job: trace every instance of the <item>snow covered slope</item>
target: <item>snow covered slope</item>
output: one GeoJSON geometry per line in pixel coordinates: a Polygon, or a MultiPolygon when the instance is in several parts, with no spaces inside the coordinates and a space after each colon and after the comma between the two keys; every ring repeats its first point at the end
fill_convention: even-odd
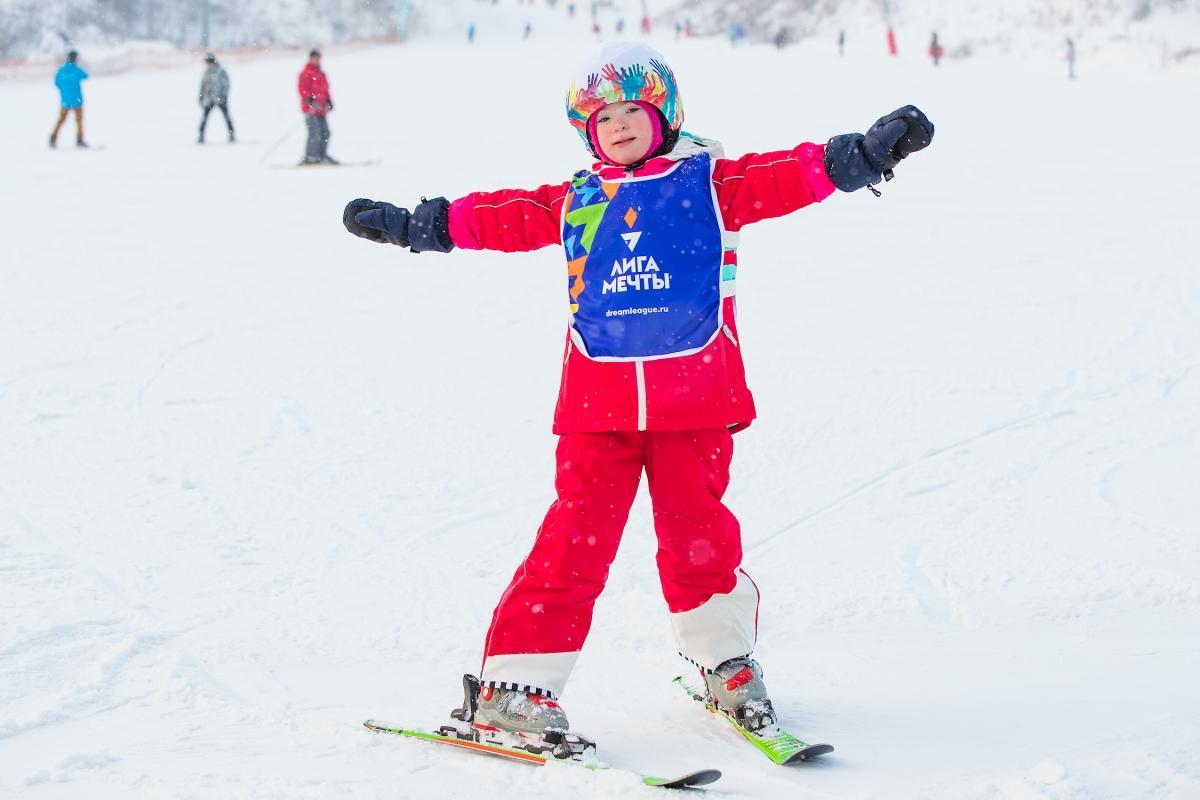
{"type": "Polygon", "coordinates": [[[924,58],[931,31],[938,31],[949,60],[985,53],[1024,57],[1032,53],[1062,55],[1065,37],[1074,37],[1084,59],[1135,63],[1163,68],[1200,60],[1200,0],[833,0],[629,0],[532,2],[505,0],[209,0],[209,44],[205,47],[199,2],[140,0],[133,9],[127,0],[0,0],[0,78],[16,69],[47,68],[71,44],[105,72],[125,68],[131,61],[158,67],[167,57],[160,49],[305,47],[404,38],[465,40],[468,26],[475,24],[478,42],[512,41],[530,24],[536,37],[590,37],[593,20],[605,36],[636,31],[643,12],[650,14],[660,33],[670,33],[676,23],[689,22],[698,36],[725,37],[734,24],[743,26],[751,39],[770,42],[783,27],[806,47],[830,45],[844,30],[849,50],[861,54],[881,50],[888,23],[894,27],[901,57],[924,58]]]}
{"type": "Polygon", "coordinates": [[[726,35],[734,23],[743,25],[751,37],[769,41],[784,26],[796,38],[833,43],[841,30],[847,33],[847,47],[859,53],[884,48],[884,33],[889,25],[894,28],[901,55],[919,59],[927,53],[931,31],[937,31],[948,58],[952,60],[985,52],[1021,57],[1033,53],[1063,53],[1065,36],[1075,39],[1082,54],[1089,58],[1138,62],[1164,68],[1200,57],[1200,2],[1194,0],[945,0],[684,0],[680,2],[657,0],[658,13],[664,21],[690,20],[699,34],[726,35]]]}
{"type": "MultiPolygon", "coordinates": [[[[294,85],[300,54],[229,63],[240,145],[194,145],[199,67],[98,78],[85,85],[91,153],[44,147],[56,100],[47,81],[0,83],[4,237],[0,238],[0,796],[26,798],[475,798],[497,792],[529,798],[658,796],[628,775],[530,769],[364,733],[364,717],[433,724],[458,702],[460,674],[477,668],[487,618],[551,499],[553,405],[565,314],[560,253],[415,255],[353,239],[340,226],[342,204],[359,195],[395,200],[561,180],[587,161],[561,110],[564,77],[582,45],[533,41],[328,52],[335,156],[383,161],[371,169],[282,169],[302,152],[294,85]]],[[[669,685],[679,670],[658,589],[648,506],[640,497],[587,646],[563,703],[611,762],[661,774],[714,765],[726,772],[712,796],[746,798],[1194,798],[1200,795],[1200,417],[1200,280],[1194,235],[1197,105],[1182,102],[1196,76],[1091,71],[1069,84],[1055,62],[973,60],[951,69],[856,56],[834,66],[825,52],[663,42],[680,75],[691,131],[721,138],[731,154],[782,147],[864,127],[902,102],[920,103],[939,126],[933,147],[901,166],[881,199],[859,192],[747,230],[741,247],[740,326],[761,419],[738,437],[730,504],[743,522],[747,566],[764,593],[760,657],[778,706],[797,732],[838,745],[828,763],[792,770],[766,764],[669,685]]]]}

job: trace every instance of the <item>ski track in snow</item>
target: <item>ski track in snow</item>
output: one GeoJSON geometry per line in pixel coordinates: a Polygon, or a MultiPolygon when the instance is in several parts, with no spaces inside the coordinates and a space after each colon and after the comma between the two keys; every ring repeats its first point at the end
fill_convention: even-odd
{"type": "MultiPolygon", "coordinates": [[[[473,797],[496,788],[526,797],[658,797],[628,773],[526,768],[366,733],[363,718],[434,725],[459,701],[460,674],[476,669],[490,613],[553,495],[552,410],[563,341],[562,270],[559,253],[412,255],[349,238],[339,225],[343,203],[363,195],[396,201],[561,180],[587,162],[560,110],[564,70],[578,56],[568,41],[441,51],[431,43],[329,52],[334,155],[381,162],[359,170],[267,170],[259,161],[298,119],[291,87],[300,63],[285,53],[231,63],[234,120],[246,144],[195,146],[197,67],[98,76],[85,85],[91,154],[44,148],[54,91],[47,81],[0,82],[5,153],[0,320],[0,796],[226,798],[473,797]],[[521,118],[490,76],[499,58],[520,76],[521,118]],[[433,59],[445,66],[436,80],[394,81],[433,59]]],[[[776,50],[661,41],[682,79],[691,130],[722,139],[731,156],[862,129],[894,106],[916,101],[939,124],[934,146],[898,167],[882,198],[846,196],[746,230],[740,253],[739,324],[760,419],[738,438],[728,501],[743,523],[747,567],[763,592],[759,654],[780,713],[798,735],[838,746],[827,762],[787,770],[767,764],[669,684],[680,671],[659,597],[647,495],[640,494],[564,704],[612,764],[662,775],[715,766],[726,774],[707,794],[732,798],[1200,798],[1200,491],[1200,339],[1193,200],[1178,176],[1200,166],[1200,153],[1165,134],[1195,129],[1194,74],[1094,65],[1071,85],[1058,64],[977,59],[943,66],[854,55],[835,65],[821,46],[776,50]]],[[[273,165],[298,156],[298,133],[269,155],[273,165]]]]}

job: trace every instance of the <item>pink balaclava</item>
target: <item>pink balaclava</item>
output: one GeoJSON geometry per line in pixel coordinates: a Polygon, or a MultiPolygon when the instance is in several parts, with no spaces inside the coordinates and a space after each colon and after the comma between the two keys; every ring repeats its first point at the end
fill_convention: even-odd
{"type": "MultiPolygon", "coordinates": [[[[633,102],[644,110],[650,117],[652,121],[652,139],[650,145],[642,159],[646,159],[656,152],[661,146],[664,140],[662,115],[658,108],[646,101],[638,100],[633,102]]],[[[600,112],[596,111],[588,120],[587,125],[588,138],[597,156],[605,163],[616,166],[623,166],[612,160],[603,150],[596,135],[597,120],[600,112]]]]}

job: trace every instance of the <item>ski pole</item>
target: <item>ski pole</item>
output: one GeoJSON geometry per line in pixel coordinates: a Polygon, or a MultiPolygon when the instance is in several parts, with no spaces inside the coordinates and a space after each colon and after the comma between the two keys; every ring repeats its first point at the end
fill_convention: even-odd
{"type": "Polygon", "coordinates": [[[293,125],[286,130],[282,137],[277,140],[264,154],[260,159],[260,164],[264,163],[294,132],[297,126],[293,125]]]}

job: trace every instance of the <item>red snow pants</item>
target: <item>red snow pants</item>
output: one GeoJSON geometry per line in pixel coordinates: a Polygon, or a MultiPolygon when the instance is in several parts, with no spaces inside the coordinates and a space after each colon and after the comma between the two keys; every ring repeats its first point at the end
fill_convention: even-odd
{"type": "Polygon", "coordinates": [[[594,604],[603,589],[644,469],[647,475],[658,542],[657,563],[680,654],[711,670],[722,660],[750,653],[756,635],[758,592],[739,568],[742,556],[739,522],[721,501],[728,484],[733,441],[731,433],[724,427],[686,431],[568,433],[560,436],[557,451],[556,498],[547,513],[532,548],[498,603],[485,641],[483,684],[558,696],[590,629],[594,604]]]}

